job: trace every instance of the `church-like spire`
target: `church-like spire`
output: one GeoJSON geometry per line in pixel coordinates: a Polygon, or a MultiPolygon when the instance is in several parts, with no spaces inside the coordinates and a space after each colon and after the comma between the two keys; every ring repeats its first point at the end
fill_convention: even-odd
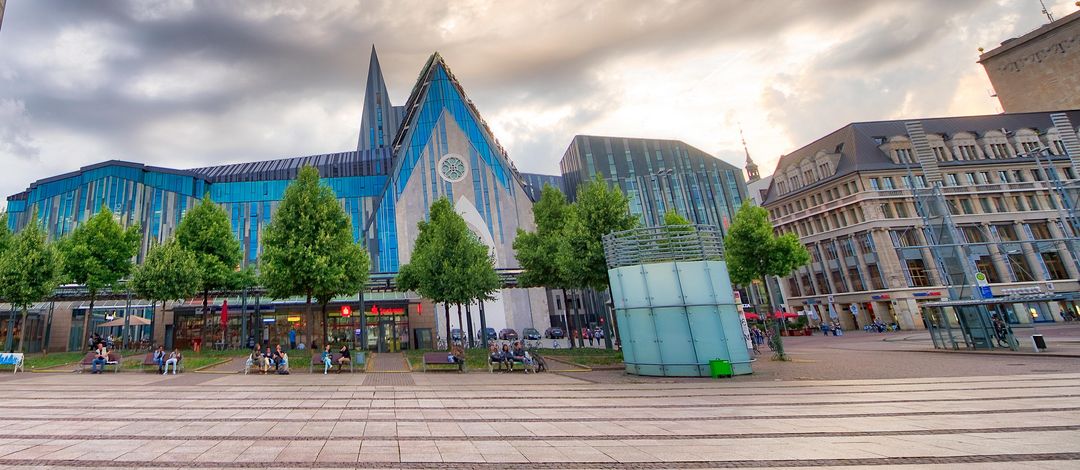
{"type": "Polygon", "coordinates": [[[388,94],[375,47],[372,44],[361,124],[358,142],[358,150],[369,150],[390,146],[397,131],[399,119],[389,100],[388,94]]]}
{"type": "Polygon", "coordinates": [[[739,128],[740,136],[746,157],[746,164],[745,166],[748,178],[748,183],[751,183],[760,180],[760,175],[758,167],[753,161],[750,156],[743,132],[741,126],[739,128]]]}

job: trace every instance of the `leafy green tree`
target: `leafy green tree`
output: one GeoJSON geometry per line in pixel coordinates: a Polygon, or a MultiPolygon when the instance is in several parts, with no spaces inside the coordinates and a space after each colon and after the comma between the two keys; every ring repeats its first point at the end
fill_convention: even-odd
{"type": "Polygon", "coordinates": [[[141,237],[139,227],[135,225],[123,228],[107,207],[103,206],[99,212],[75,228],[70,235],[60,240],[58,246],[62,261],[62,275],[65,280],[84,285],[89,293],[90,303],[83,325],[83,336],[89,335],[89,325],[97,295],[101,289],[115,287],[119,280],[131,272],[133,265],[133,259],[137,253],[141,237]]]}
{"type": "Polygon", "coordinates": [[[5,253],[12,242],[13,235],[8,225],[8,213],[4,213],[0,215],[0,254],[5,253]]]}
{"type": "Polygon", "coordinates": [[[677,212],[673,210],[669,210],[669,211],[665,213],[664,220],[664,225],[669,227],[686,226],[693,225],[689,220],[682,216],[677,212]]]}
{"type": "Polygon", "coordinates": [[[260,275],[271,296],[279,299],[298,295],[306,298],[307,332],[309,342],[314,346],[312,299],[322,298],[326,301],[336,295],[358,292],[366,282],[370,265],[366,251],[352,239],[349,217],[344,211],[331,188],[320,182],[318,171],[312,167],[305,167],[300,170],[296,179],[287,187],[279,208],[265,231],[260,275]]]}
{"type": "MultiPolygon", "coordinates": [[[[12,313],[17,308],[22,309],[20,334],[18,340],[18,350],[25,351],[25,342],[27,311],[30,306],[50,295],[58,283],[59,273],[59,261],[54,247],[47,242],[47,236],[43,228],[37,221],[36,211],[29,224],[19,233],[6,242],[7,248],[0,257],[0,296],[12,304],[12,313]]],[[[12,351],[13,313],[8,331],[7,350],[12,351]]]]}
{"type": "MultiPolygon", "coordinates": [[[[580,186],[578,191],[577,199],[566,217],[564,241],[559,250],[559,264],[571,286],[581,289],[590,288],[596,291],[602,291],[609,288],[606,259],[602,240],[603,236],[613,232],[632,229],[638,225],[639,219],[629,212],[629,200],[617,186],[610,186],[598,173],[593,180],[580,186]]],[[[610,349],[612,336],[610,322],[604,322],[606,344],[610,349]]]]}
{"type": "MultiPolygon", "coordinates": [[[[477,299],[486,300],[501,284],[494,270],[492,259],[488,249],[469,228],[463,218],[455,212],[451,202],[444,197],[434,201],[429,210],[429,220],[418,222],[419,231],[409,262],[400,268],[397,283],[400,288],[414,291],[436,303],[443,303],[446,308],[447,344],[451,344],[449,304],[468,304],[477,299]]],[[[482,329],[486,324],[486,318],[481,315],[482,329]]]]}
{"type": "MultiPolygon", "coordinates": [[[[494,259],[488,246],[483,243],[469,231],[469,242],[466,246],[462,262],[464,266],[463,282],[460,286],[460,291],[457,296],[466,306],[470,346],[473,342],[470,305],[474,300],[481,303],[485,301],[494,299],[493,293],[501,287],[502,283],[494,266],[494,259]]],[[[486,312],[481,308],[479,314],[481,330],[485,332],[480,339],[480,343],[483,348],[487,348],[486,322],[486,312]]]]}
{"type": "Polygon", "coordinates": [[[162,244],[151,247],[143,263],[135,268],[132,277],[132,289],[141,297],[151,301],[153,308],[159,300],[162,304],[162,312],[167,301],[184,299],[194,296],[202,285],[200,278],[201,272],[197,256],[193,253],[182,248],[175,239],[171,239],[162,244]]]}
{"type": "MultiPolygon", "coordinates": [[[[229,217],[224,208],[213,202],[208,192],[197,205],[185,213],[176,230],[176,239],[180,247],[195,255],[199,271],[198,279],[200,283],[199,290],[203,298],[203,315],[207,317],[210,291],[231,288],[235,282],[234,278],[242,258],[241,246],[233,233],[229,217]]],[[[205,320],[200,331],[200,339],[205,343],[205,320]]]]}
{"type": "MultiPolygon", "coordinates": [[[[810,259],[809,253],[793,232],[776,237],[766,209],[751,205],[747,201],[737,212],[724,240],[726,261],[732,282],[746,286],[753,286],[753,281],[764,282],[768,276],[788,276],[795,269],[808,263],[810,259]]],[[[787,360],[780,333],[780,324],[777,320],[773,325],[773,335],[775,358],[779,360],[787,360]]],[[[774,310],[771,297],[766,296],[770,315],[774,310]]]]}
{"type": "Polygon", "coordinates": [[[516,258],[524,271],[517,280],[522,287],[544,287],[562,290],[563,299],[567,300],[564,306],[564,320],[569,336],[571,324],[570,304],[567,289],[572,287],[567,278],[568,272],[562,268],[557,255],[564,240],[568,215],[570,208],[563,193],[550,185],[545,184],[542,190],[540,199],[533,206],[533,214],[536,227],[536,232],[529,232],[519,228],[513,244],[516,258]]]}

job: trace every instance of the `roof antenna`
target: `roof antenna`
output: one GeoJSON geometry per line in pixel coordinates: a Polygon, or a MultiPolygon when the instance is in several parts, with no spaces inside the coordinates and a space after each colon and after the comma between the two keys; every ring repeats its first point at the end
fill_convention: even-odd
{"type": "Polygon", "coordinates": [[[1051,22],[1055,21],[1055,19],[1052,14],[1047,8],[1045,4],[1044,0],[1040,0],[1040,4],[1042,7],[1042,12],[1049,20],[1051,22]]]}

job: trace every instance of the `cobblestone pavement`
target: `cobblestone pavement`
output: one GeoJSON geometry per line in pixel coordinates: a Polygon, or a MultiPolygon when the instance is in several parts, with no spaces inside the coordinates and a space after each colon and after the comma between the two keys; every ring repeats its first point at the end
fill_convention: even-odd
{"type": "MultiPolygon", "coordinates": [[[[924,378],[761,381],[786,374],[782,367],[816,367],[822,362],[797,362],[780,365],[761,360],[758,377],[719,381],[633,378],[610,371],[585,374],[502,374],[474,373],[352,374],[271,376],[187,373],[175,377],[133,373],[96,375],[44,373],[5,374],[0,383],[0,467],[117,468],[612,468],[882,467],[887,468],[1080,468],[1080,371],[1026,375],[971,374],[961,377],[930,376],[941,369],[924,369],[924,378]],[[411,380],[383,386],[369,377],[406,376],[411,380]]],[[[934,361],[992,362],[998,358],[833,349],[839,341],[815,348],[793,342],[794,356],[847,355],[850,363],[892,361],[897,354],[934,361]]],[[[974,367],[975,372],[994,370],[993,365],[974,367]]]]}

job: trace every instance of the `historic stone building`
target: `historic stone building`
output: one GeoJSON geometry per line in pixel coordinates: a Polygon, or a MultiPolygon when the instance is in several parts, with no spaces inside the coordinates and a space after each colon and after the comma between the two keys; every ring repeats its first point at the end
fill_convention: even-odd
{"type": "Polygon", "coordinates": [[[1005,112],[1011,113],[1080,108],[1080,10],[1043,26],[1018,38],[1007,39],[998,47],[981,54],[979,61],[984,67],[1005,112]]]}
{"type": "MultiPolygon", "coordinates": [[[[838,319],[846,328],[858,328],[876,319],[908,329],[924,327],[918,304],[948,297],[935,259],[931,256],[911,188],[927,187],[902,120],[851,123],[781,158],[763,203],[778,231],[796,233],[812,253],[812,262],[783,281],[791,309],[805,310],[824,320],[838,319]]],[[[1077,129],[1054,129],[1049,113],[1016,113],[1000,115],[922,119],[933,152],[940,164],[948,207],[967,245],[973,268],[987,275],[994,295],[1002,295],[1015,288],[1076,293],[1080,276],[1076,254],[1063,241],[1061,202],[1051,190],[1051,179],[1077,180],[1060,137],[1077,129]],[[1036,153],[1045,147],[1050,157],[1034,158],[1036,153]]],[[[1012,321],[1031,321],[1030,309],[1036,309],[1036,321],[1062,320],[1062,311],[1077,311],[1073,301],[1017,308],[1007,313],[1012,321]]],[[[1072,123],[1080,123],[1080,111],[1066,112],[1072,123]]]]}

